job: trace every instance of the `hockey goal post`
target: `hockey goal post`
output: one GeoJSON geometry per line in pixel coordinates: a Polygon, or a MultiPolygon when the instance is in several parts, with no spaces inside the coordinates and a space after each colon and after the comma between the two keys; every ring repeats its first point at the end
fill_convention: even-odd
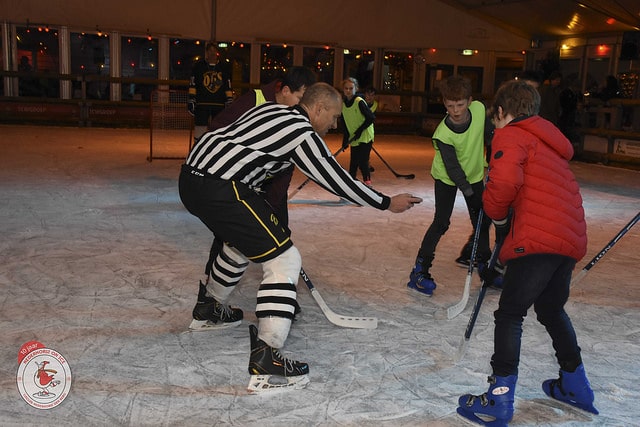
{"type": "Polygon", "coordinates": [[[188,92],[180,90],[155,90],[151,93],[150,104],[150,140],[148,160],[150,162],[155,159],[185,159],[192,146],[193,138],[193,116],[187,111],[188,92]]]}

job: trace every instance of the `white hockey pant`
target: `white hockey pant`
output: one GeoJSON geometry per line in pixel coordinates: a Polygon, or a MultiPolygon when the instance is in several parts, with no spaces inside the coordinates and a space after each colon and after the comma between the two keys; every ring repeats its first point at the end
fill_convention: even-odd
{"type": "Polygon", "coordinates": [[[259,288],[257,298],[256,315],[259,319],[258,330],[258,337],[270,346],[277,349],[282,348],[289,332],[296,306],[296,286],[301,268],[301,257],[298,249],[293,246],[274,259],[262,263],[263,273],[263,278],[259,288]]]}

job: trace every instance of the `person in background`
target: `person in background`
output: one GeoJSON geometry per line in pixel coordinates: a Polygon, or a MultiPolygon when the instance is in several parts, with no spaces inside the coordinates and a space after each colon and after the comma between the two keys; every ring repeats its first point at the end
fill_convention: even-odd
{"type": "Polygon", "coordinates": [[[562,75],[559,71],[552,71],[549,77],[538,89],[541,98],[540,111],[539,115],[548,120],[557,126],[561,112],[560,93],[561,91],[562,75]]]}
{"type": "Polygon", "coordinates": [[[376,98],[376,94],[377,92],[375,88],[371,86],[368,86],[364,91],[364,99],[372,113],[376,113],[378,106],[378,102],[376,98]]]}
{"type": "Polygon", "coordinates": [[[218,49],[215,42],[207,42],[205,48],[205,57],[197,61],[192,68],[189,83],[187,109],[194,117],[194,136],[197,141],[208,129],[209,121],[225,108],[233,99],[233,93],[231,87],[231,78],[228,69],[220,62],[218,49]]]}
{"type": "Polygon", "coordinates": [[[572,272],[577,262],[585,255],[587,242],[586,225],[579,186],[569,166],[573,151],[572,145],[556,126],[539,116],[540,96],[535,88],[523,81],[512,80],[503,84],[496,93],[491,110],[496,128],[493,139],[493,152],[489,166],[489,176],[483,196],[484,211],[495,224],[497,240],[503,244],[499,256],[505,267],[502,292],[495,312],[494,351],[491,359],[492,375],[488,377],[489,390],[480,396],[467,394],[459,398],[457,412],[469,420],[486,425],[507,425],[514,413],[514,398],[519,366],[523,320],[531,306],[550,337],[560,369],[558,378],[544,381],[541,388],[548,396],[587,411],[599,414],[593,404],[594,395],[586,376],[574,328],[564,307],[569,297],[572,272]]]}
{"type": "MultiPolygon", "coordinates": [[[[285,171],[293,164],[323,188],[356,204],[401,213],[422,200],[406,193],[390,197],[374,190],[351,177],[338,163],[322,139],[330,129],[336,129],[342,106],[341,94],[327,83],[317,83],[307,88],[299,105],[291,107],[274,103],[264,103],[252,109],[230,125],[202,136],[189,153],[179,176],[179,195],[186,209],[201,220],[215,236],[224,242],[220,252],[230,275],[241,275],[251,261],[261,265],[263,274],[257,293],[256,315],[259,326],[250,325],[249,391],[260,392],[304,387],[308,382],[309,364],[284,358],[280,351],[288,337],[296,306],[296,289],[302,262],[301,257],[291,238],[291,232],[280,220],[265,199],[262,186],[269,177],[285,171]],[[272,375],[280,382],[270,382],[272,375]]],[[[243,310],[225,305],[235,287],[214,282],[206,286],[200,285],[198,304],[210,321],[224,327],[241,324],[243,310]]]]}
{"type": "Polygon", "coordinates": [[[540,72],[533,70],[525,70],[516,77],[516,80],[524,81],[531,85],[537,89],[539,89],[541,84],[543,80],[540,72]]]}
{"type": "Polygon", "coordinates": [[[344,128],[342,149],[351,148],[351,152],[349,170],[350,175],[355,179],[359,168],[362,175],[362,181],[367,185],[371,186],[370,166],[369,166],[371,147],[374,137],[374,125],[375,116],[372,112],[363,98],[355,95],[358,89],[358,83],[355,78],[351,77],[344,80],[342,86],[344,98],[343,99],[342,116],[344,123],[344,128]]]}
{"type": "MultiPolygon", "coordinates": [[[[436,248],[441,238],[448,230],[458,188],[463,193],[469,216],[474,231],[462,250],[456,262],[469,266],[475,232],[482,207],[482,194],[484,186],[485,166],[485,106],[480,102],[472,99],[472,88],[469,80],[460,76],[454,75],[443,81],[440,88],[447,114],[437,127],[432,137],[435,152],[431,172],[434,182],[435,208],[433,220],[424,236],[416,257],[415,264],[409,276],[408,287],[424,294],[431,296],[437,285],[429,271],[434,260],[436,248]]],[[[485,262],[490,258],[489,231],[490,222],[485,219],[481,223],[477,255],[478,261],[485,262]]]]}
{"type": "MultiPolygon", "coordinates": [[[[368,86],[364,91],[363,97],[369,108],[374,115],[374,117],[379,105],[378,99],[377,101],[376,97],[377,91],[373,86],[368,86]]],[[[371,164],[369,168],[370,172],[374,172],[374,168],[371,164]]],[[[375,128],[373,137],[375,137],[375,128]]],[[[371,143],[373,144],[373,139],[371,143]]],[[[371,146],[373,149],[373,145],[371,146]]]]}

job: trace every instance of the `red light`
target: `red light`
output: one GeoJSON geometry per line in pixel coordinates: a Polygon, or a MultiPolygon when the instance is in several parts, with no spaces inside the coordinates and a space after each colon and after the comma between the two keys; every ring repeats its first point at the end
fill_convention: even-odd
{"type": "Polygon", "coordinates": [[[602,44],[597,46],[597,55],[603,56],[609,54],[610,48],[608,45],[602,44]]]}
{"type": "Polygon", "coordinates": [[[606,21],[606,22],[608,25],[612,25],[616,23],[616,20],[613,18],[608,18],[606,21]]]}

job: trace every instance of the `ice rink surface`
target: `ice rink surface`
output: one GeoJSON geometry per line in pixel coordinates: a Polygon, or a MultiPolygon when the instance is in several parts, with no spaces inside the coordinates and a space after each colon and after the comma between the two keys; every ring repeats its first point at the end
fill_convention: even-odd
{"type": "MultiPolygon", "coordinates": [[[[344,329],[328,322],[301,279],[297,288],[302,311],[283,350],[285,356],[309,362],[311,383],[303,390],[267,396],[248,395],[249,324],[255,322],[254,307],[261,270],[252,264],[229,302],[246,311],[242,326],[215,332],[186,333],[211,239],[208,229],[184,209],[176,192],[180,160],[145,160],[149,152],[149,130],[39,127],[1,125],[0,130],[0,362],[0,426],[457,426],[464,423],[455,413],[459,394],[486,392],[493,341],[493,314],[500,293],[488,291],[465,355],[457,364],[454,360],[479,288],[479,278],[474,274],[470,300],[464,313],[448,321],[445,309],[460,300],[467,271],[453,262],[471,230],[463,199],[459,194],[449,230],[439,244],[432,273],[439,286],[431,298],[407,289],[406,282],[419,245],[433,214],[433,182],[428,172],[434,152],[428,137],[380,135],[375,142],[377,150],[399,174],[416,174],[415,180],[397,179],[372,152],[373,187],[390,195],[408,191],[425,199],[423,203],[400,215],[351,205],[332,206],[338,198],[310,182],[295,197],[289,208],[294,241],[302,255],[304,268],[329,306],[340,314],[378,317],[376,330],[344,329]],[[22,399],[16,385],[18,351],[24,342],[36,340],[64,355],[73,375],[70,394],[59,406],[46,410],[33,408],[22,399]]],[[[577,332],[587,373],[595,392],[598,417],[549,400],[540,389],[543,380],[557,377],[558,370],[549,338],[530,311],[525,323],[513,426],[634,426],[640,418],[640,291],[640,225],[628,232],[574,287],[567,308],[577,332]]],[[[640,172],[572,161],[572,167],[581,185],[588,226],[588,252],[577,268],[583,268],[640,210],[640,172]]],[[[333,152],[339,147],[340,137],[330,134],[326,141],[333,152]]],[[[297,187],[305,178],[296,171],[290,189],[297,187]]],[[[348,152],[337,157],[347,167],[348,152]]]]}

